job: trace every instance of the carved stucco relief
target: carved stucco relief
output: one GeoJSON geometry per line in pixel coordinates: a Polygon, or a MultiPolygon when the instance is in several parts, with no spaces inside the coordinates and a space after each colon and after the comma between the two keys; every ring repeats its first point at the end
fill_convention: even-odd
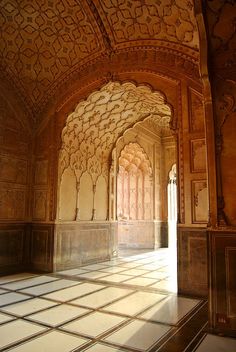
{"type": "MultiPolygon", "coordinates": [[[[59,159],[59,181],[66,169],[70,168],[73,172],[77,182],[75,191],[78,193],[77,214],[75,218],[79,219],[78,211],[79,209],[79,200],[81,192],[81,177],[86,173],[93,186],[93,195],[101,190],[96,190],[97,180],[102,175],[108,186],[108,181],[111,153],[118,138],[123,135],[126,129],[130,128],[139,121],[152,117],[156,123],[162,126],[168,126],[171,119],[171,108],[166,104],[164,96],[159,92],[152,92],[150,88],[146,86],[140,86],[136,87],[133,83],[127,83],[121,84],[117,82],[110,82],[99,91],[92,93],[86,101],[79,103],[75,110],[67,119],[66,125],[62,132],[62,146],[59,159]]],[[[92,212],[90,219],[95,218],[94,195],[91,207],[92,212]]],[[[88,213],[85,219],[89,220],[88,213]]],[[[88,179],[86,183],[90,183],[88,179]]]]}

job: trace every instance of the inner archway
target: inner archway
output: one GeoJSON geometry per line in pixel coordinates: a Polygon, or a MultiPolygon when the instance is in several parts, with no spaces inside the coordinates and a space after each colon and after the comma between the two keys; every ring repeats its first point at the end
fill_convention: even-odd
{"type": "Polygon", "coordinates": [[[133,128],[126,130],[122,137],[117,140],[116,147],[113,152],[114,163],[116,164],[115,182],[117,185],[117,192],[116,201],[117,207],[116,211],[118,223],[118,241],[119,249],[147,249],[152,250],[163,247],[168,247],[168,198],[166,190],[170,167],[176,163],[176,141],[170,128],[168,123],[164,124],[152,117],[138,123],[133,128]]]}
{"type": "Polygon", "coordinates": [[[153,220],[153,171],[149,160],[145,152],[138,143],[128,143],[121,152],[118,162],[117,187],[117,209],[118,231],[118,242],[119,248],[123,247],[134,248],[145,248],[153,247],[154,243],[151,234],[140,225],[143,231],[139,231],[137,226],[135,227],[135,231],[131,231],[128,222],[133,224],[137,221],[149,221],[153,220]],[[124,226],[124,222],[129,226],[124,226]]]}

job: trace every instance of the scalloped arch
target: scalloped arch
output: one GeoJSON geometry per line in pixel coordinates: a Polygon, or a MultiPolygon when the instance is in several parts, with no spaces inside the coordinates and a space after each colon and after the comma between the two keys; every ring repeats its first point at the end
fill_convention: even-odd
{"type": "Polygon", "coordinates": [[[131,82],[127,82],[123,83],[110,81],[99,90],[92,92],[87,99],[80,102],[75,109],[76,110],[67,117],[66,125],[62,131],[62,146],[60,156],[60,164],[65,168],[70,166],[74,170],[79,182],[82,173],[87,169],[91,175],[95,184],[99,175],[108,176],[108,162],[110,154],[118,138],[128,129],[132,127],[137,123],[151,117],[162,125],[169,125],[172,114],[172,110],[169,104],[167,104],[165,95],[158,91],[153,91],[149,86],[143,85],[136,85],[131,82]]]}

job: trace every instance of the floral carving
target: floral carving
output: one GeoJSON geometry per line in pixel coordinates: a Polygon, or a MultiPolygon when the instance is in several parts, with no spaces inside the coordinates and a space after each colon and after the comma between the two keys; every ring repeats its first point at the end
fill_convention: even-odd
{"type": "Polygon", "coordinates": [[[62,146],[60,156],[60,174],[62,175],[65,169],[70,166],[75,173],[78,183],[83,173],[87,170],[91,176],[94,186],[99,176],[102,175],[107,179],[109,170],[109,158],[112,150],[118,137],[122,135],[126,129],[132,127],[136,122],[148,119],[153,118],[154,122],[162,127],[169,125],[171,118],[171,108],[166,104],[164,96],[159,92],[153,92],[146,86],[136,86],[131,83],[127,83],[121,84],[117,82],[110,82],[99,91],[92,93],[86,101],[79,103],[75,110],[67,119],[66,125],[62,132],[62,146]]]}

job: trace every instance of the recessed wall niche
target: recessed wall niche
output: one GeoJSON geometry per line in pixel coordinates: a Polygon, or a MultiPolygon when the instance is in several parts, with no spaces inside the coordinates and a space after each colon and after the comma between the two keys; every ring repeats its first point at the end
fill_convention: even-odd
{"type": "Polygon", "coordinates": [[[121,152],[119,160],[119,165],[117,179],[117,216],[118,220],[148,220],[153,219],[153,193],[152,170],[150,162],[145,152],[138,143],[128,143],[121,152]]]}

